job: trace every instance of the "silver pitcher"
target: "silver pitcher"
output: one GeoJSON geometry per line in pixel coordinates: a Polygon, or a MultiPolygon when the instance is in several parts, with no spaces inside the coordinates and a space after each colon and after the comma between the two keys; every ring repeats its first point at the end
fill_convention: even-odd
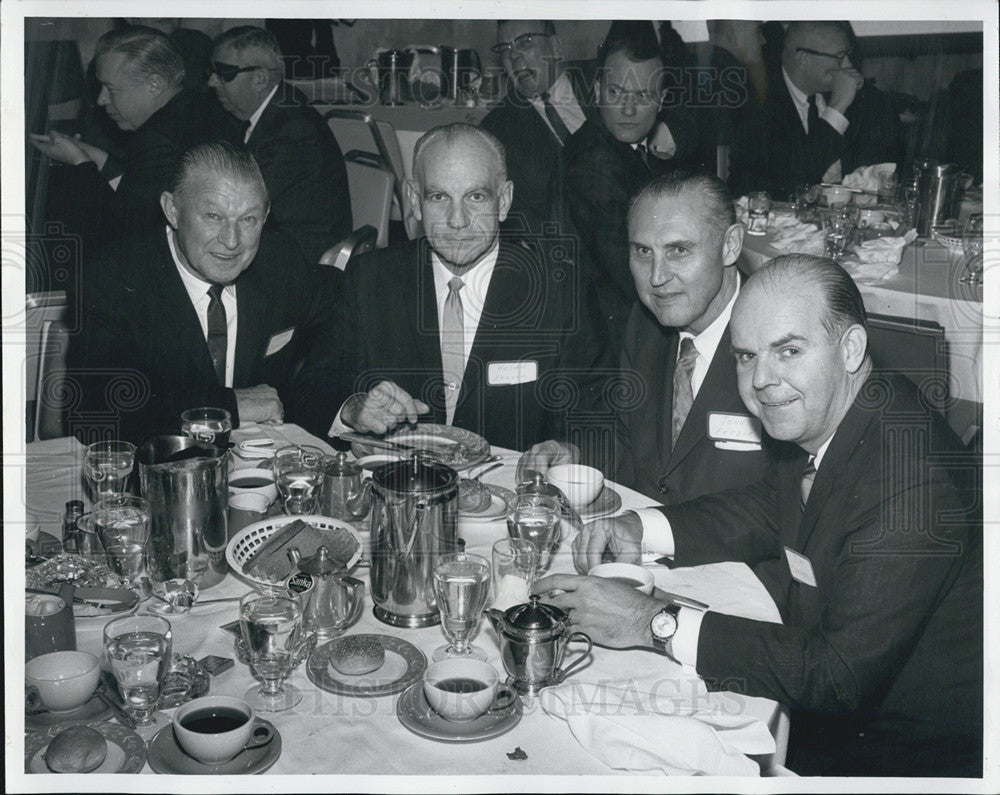
{"type": "Polygon", "coordinates": [[[923,161],[919,171],[919,182],[920,208],[917,226],[917,233],[922,236],[930,235],[934,227],[958,215],[958,208],[961,198],[961,184],[964,176],[958,164],[939,164],[933,161],[923,161]]]}
{"type": "Polygon", "coordinates": [[[364,519],[371,507],[371,481],[363,478],[363,471],[361,467],[349,461],[347,452],[341,452],[325,459],[321,495],[322,515],[348,522],[364,519]]]}
{"type": "Polygon", "coordinates": [[[446,465],[424,459],[415,453],[411,458],[379,466],[372,474],[373,502],[370,524],[371,554],[371,590],[374,603],[374,615],[382,622],[393,626],[422,627],[439,623],[440,619],[434,588],[433,572],[439,556],[458,551],[457,526],[458,474],[446,465]]]}
{"type": "Polygon", "coordinates": [[[135,458],[138,470],[141,495],[150,502],[151,528],[148,557],[150,575],[156,582],[179,578],[193,580],[202,591],[222,581],[228,570],[225,557],[227,543],[228,475],[228,451],[224,448],[182,436],[157,436],[148,440],[138,448],[135,458]]]}

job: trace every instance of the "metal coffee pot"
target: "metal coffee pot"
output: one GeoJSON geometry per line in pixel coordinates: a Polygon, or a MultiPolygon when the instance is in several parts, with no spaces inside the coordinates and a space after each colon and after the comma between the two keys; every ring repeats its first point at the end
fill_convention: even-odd
{"type": "Polygon", "coordinates": [[[371,505],[371,480],[363,480],[363,471],[361,467],[349,461],[347,452],[340,452],[333,457],[326,459],[321,494],[322,514],[346,522],[360,519],[367,515],[371,505]]]}
{"type": "Polygon", "coordinates": [[[358,621],[364,605],[365,583],[346,574],[343,563],[330,555],[327,546],[321,546],[315,555],[301,560],[298,548],[290,548],[287,554],[293,565],[299,569],[288,578],[287,588],[301,594],[303,601],[303,628],[306,634],[314,633],[317,637],[317,643],[323,643],[336,637],[358,621]]]}
{"type": "Polygon", "coordinates": [[[531,595],[528,603],[513,606],[502,612],[492,607],[485,611],[499,637],[501,656],[505,670],[509,675],[508,681],[520,694],[534,696],[542,687],[559,684],[589,657],[593,643],[588,635],[579,631],[568,633],[568,614],[555,606],[541,603],[538,595],[531,595]],[[567,643],[578,639],[586,643],[586,649],[569,665],[560,668],[567,643]]]}

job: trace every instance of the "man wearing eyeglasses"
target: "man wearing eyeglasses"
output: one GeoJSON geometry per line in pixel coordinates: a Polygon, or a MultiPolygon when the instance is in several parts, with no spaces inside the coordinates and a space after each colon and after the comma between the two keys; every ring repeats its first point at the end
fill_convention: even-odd
{"type": "Polygon", "coordinates": [[[767,102],[758,112],[745,115],[737,131],[732,151],[730,184],[736,194],[765,189],[781,200],[787,198],[797,183],[837,182],[857,166],[898,159],[899,121],[878,90],[864,88],[864,80],[852,61],[851,40],[846,22],[790,22],[785,35],[780,74],[773,75],[767,102]]]}
{"type": "Polygon", "coordinates": [[[578,130],[592,110],[588,74],[592,69],[587,63],[566,61],[563,56],[562,44],[551,21],[527,20],[506,20],[498,23],[496,45],[491,49],[499,59],[508,80],[508,90],[501,102],[482,120],[481,126],[496,136],[504,145],[507,156],[508,177],[514,184],[513,202],[504,228],[513,231],[539,231],[546,221],[552,220],[549,200],[551,183],[561,184],[563,147],[571,134],[578,130]]]}
{"type": "Polygon", "coordinates": [[[279,44],[271,32],[260,27],[242,26],[225,31],[215,41],[209,86],[213,88],[226,111],[243,123],[234,134],[232,142],[250,152],[257,161],[267,185],[271,203],[270,223],[281,227],[298,242],[309,263],[318,263],[326,249],[348,236],[352,230],[352,215],[345,163],[334,135],[301,91],[283,82],[284,68],[279,44]]]}

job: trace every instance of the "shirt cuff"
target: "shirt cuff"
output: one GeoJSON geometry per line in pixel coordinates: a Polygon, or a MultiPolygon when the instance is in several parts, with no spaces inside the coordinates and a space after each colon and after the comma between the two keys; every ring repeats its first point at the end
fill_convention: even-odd
{"type": "Polygon", "coordinates": [[[701,625],[705,612],[695,608],[681,607],[677,616],[677,629],[671,641],[671,653],[675,660],[683,665],[697,668],[697,652],[701,625]]]}
{"type": "Polygon", "coordinates": [[[834,108],[827,106],[818,116],[828,123],[836,131],[843,136],[849,126],[849,122],[846,117],[834,108]]]}
{"type": "Polygon", "coordinates": [[[668,556],[673,556],[675,547],[672,532],[669,521],[663,513],[655,508],[647,508],[634,511],[639,518],[643,527],[642,542],[643,551],[668,556]]]}

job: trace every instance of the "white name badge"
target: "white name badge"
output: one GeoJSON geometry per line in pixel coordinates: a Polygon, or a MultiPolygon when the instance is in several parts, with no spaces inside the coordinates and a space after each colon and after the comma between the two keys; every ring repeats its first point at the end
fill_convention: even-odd
{"type": "Polygon", "coordinates": [[[489,386],[512,385],[533,382],[538,379],[538,361],[528,361],[492,362],[488,363],[487,382],[489,386]]]}
{"type": "Polygon", "coordinates": [[[266,349],[265,357],[270,356],[284,348],[293,337],[296,329],[293,327],[277,333],[272,336],[266,349]]]}
{"type": "Polygon", "coordinates": [[[807,557],[785,546],[784,548],[790,571],[792,578],[798,582],[816,588],[817,584],[811,563],[807,557]]]}
{"type": "Polygon", "coordinates": [[[746,445],[761,445],[761,424],[758,419],[746,414],[742,414],[719,412],[710,412],[708,416],[708,438],[718,442],[728,442],[746,445]]]}

